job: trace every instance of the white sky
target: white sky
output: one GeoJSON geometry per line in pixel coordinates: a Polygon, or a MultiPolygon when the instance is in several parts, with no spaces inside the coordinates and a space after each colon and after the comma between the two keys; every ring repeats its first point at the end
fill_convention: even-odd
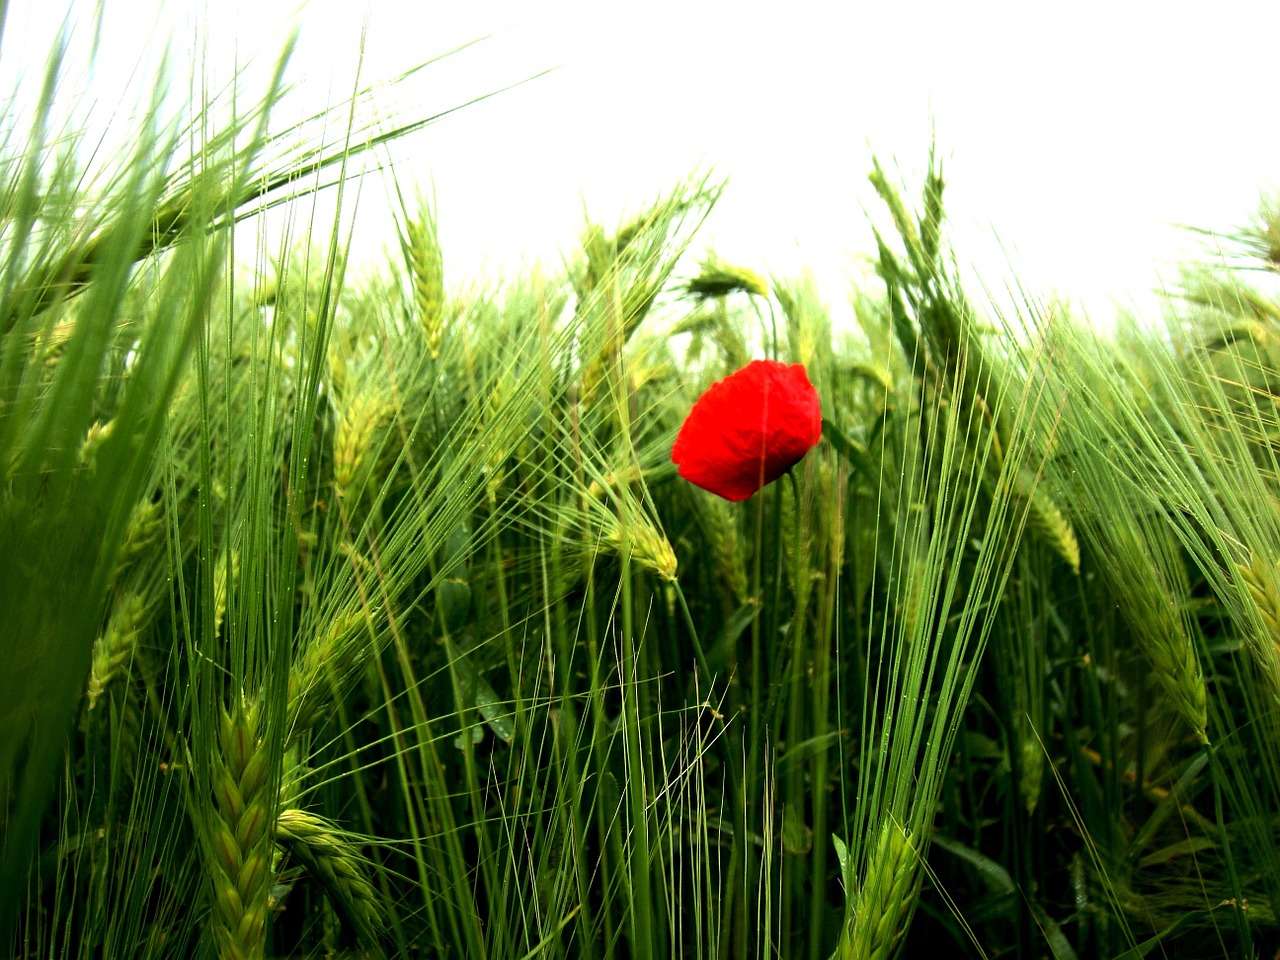
{"type": "MultiPolygon", "coordinates": [[[[946,172],[953,244],[989,286],[999,287],[1017,278],[1034,292],[1070,294],[1101,319],[1114,299],[1146,310],[1172,259],[1203,248],[1176,223],[1227,231],[1250,220],[1262,190],[1280,178],[1275,46],[1280,33],[1280,3],[918,2],[749,4],[659,0],[645,5],[553,0],[486,3],[316,0],[303,6],[277,1],[105,0],[106,22],[93,89],[97,111],[119,102],[125,75],[175,37],[176,73],[185,84],[198,57],[223,81],[236,61],[273,58],[293,21],[302,26],[291,74],[312,109],[338,99],[351,87],[362,22],[368,25],[364,80],[388,78],[479,35],[494,37],[427,70],[407,91],[387,98],[387,109],[439,110],[553,66],[556,72],[432,126],[395,148],[401,182],[435,188],[449,283],[458,284],[538,259],[554,264],[575,245],[585,213],[611,227],[698,167],[727,177],[730,187],[701,238],[732,262],[785,276],[813,267],[829,300],[840,301],[858,261],[873,249],[866,211],[886,223],[866,177],[872,150],[917,185],[934,129],[946,172]]],[[[17,0],[0,47],[0,85],[23,69],[37,77],[51,22],[40,0],[17,0]]],[[[358,260],[393,242],[385,192],[376,185],[361,196],[358,260]]],[[[93,4],[76,0],[70,8],[84,38],[92,33],[93,4]]]]}

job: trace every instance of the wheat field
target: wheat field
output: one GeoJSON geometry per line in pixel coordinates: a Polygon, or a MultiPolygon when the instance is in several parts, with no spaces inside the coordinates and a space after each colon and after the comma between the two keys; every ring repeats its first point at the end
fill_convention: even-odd
{"type": "Polygon", "coordinates": [[[875,164],[877,271],[850,294],[856,326],[837,326],[811,283],[724,261],[698,246],[698,229],[729,184],[695,173],[621,223],[584,222],[580,247],[563,264],[497,280],[450,275],[448,238],[406,178],[379,269],[349,271],[343,193],[356,162],[434,118],[379,124],[366,90],[297,129],[272,126],[283,73],[254,102],[196,104],[183,124],[165,123],[160,101],[134,121],[130,150],[91,177],[56,110],[56,52],[35,114],[0,127],[0,945],[16,957],[889,958],[942,949],[957,957],[1271,957],[1280,947],[1280,467],[1280,211],[1265,202],[1220,265],[1188,270],[1160,316],[1126,317],[1104,334],[1064,305],[1026,295],[1009,315],[989,315],[964,291],[948,239],[942,164],[912,183],[875,164]],[[676,433],[708,385],[764,358],[803,365],[821,405],[821,440],[781,478],[738,503],[697,488],[671,462],[676,433]],[[275,247],[252,229],[267,212],[305,210],[322,183],[340,196],[334,221],[298,225],[275,247]]]}

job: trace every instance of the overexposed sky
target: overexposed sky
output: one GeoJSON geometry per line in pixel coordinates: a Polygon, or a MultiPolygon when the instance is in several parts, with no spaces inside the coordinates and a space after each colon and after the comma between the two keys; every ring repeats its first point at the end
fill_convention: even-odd
{"type": "MultiPolygon", "coordinates": [[[[1168,262],[1201,248],[1177,223],[1225,231],[1249,221],[1262,191],[1280,178],[1274,47],[1280,32],[1280,3],[948,3],[944,2],[737,4],[689,1],[625,5],[577,0],[440,4],[394,0],[286,2],[106,0],[98,69],[92,79],[93,116],[106,113],[132,70],[147,78],[170,37],[179,92],[199,73],[229,81],[234,63],[259,59],[265,71],[294,22],[301,30],[289,77],[299,85],[298,110],[339,100],[351,89],[362,28],[366,30],[363,80],[382,80],[484,34],[491,38],[429,68],[409,85],[386,93],[386,111],[434,112],[554,66],[555,72],[448,118],[393,148],[400,182],[435,190],[449,283],[512,270],[535,258],[555,265],[574,246],[586,212],[611,227],[695,169],[712,169],[730,184],[701,238],[729,260],[782,276],[812,267],[829,299],[838,300],[872,246],[867,211],[886,223],[866,178],[872,150],[916,186],[934,132],[947,176],[952,238],[959,257],[993,288],[1018,280],[1035,292],[1066,294],[1101,316],[1115,300],[1149,310],[1151,289],[1176,278],[1168,262]]],[[[15,0],[0,48],[0,83],[26,71],[37,78],[56,4],[15,0]]],[[[373,258],[393,240],[385,188],[371,181],[361,193],[357,259],[373,258]]],[[[74,0],[69,8],[80,38],[93,35],[95,4],[74,0]]]]}

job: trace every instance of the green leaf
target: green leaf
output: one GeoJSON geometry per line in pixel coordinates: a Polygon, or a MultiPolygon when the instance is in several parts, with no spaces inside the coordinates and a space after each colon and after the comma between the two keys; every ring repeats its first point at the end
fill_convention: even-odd
{"type": "Polygon", "coordinates": [[[973,866],[991,891],[1001,894],[1012,896],[1017,892],[1017,886],[1006,868],[991,858],[967,846],[938,833],[932,840],[933,845],[939,847],[973,866]]]}

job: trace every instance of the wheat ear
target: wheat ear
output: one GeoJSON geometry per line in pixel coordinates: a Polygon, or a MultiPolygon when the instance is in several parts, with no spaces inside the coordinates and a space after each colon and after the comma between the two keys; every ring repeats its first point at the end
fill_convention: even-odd
{"type": "Polygon", "coordinates": [[[219,753],[213,770],[214,816],[208,826],[213,905],[209,922],[221,960],[261,960],[264,954],[271,855],[270,825],[273,821],[269,754],[261,738],[259,705],[244,700],[233,712],[223,711],[219,736],[219,753]]]}
{"type": "Polygon", "coordinates": [[[1026,528],[1052,549],[1057,555],[1068,563],[1073,573],[1080,574],[1080,548],[1074,529],[1053,498],[1041,488],[1037,487],[1026,497],[1025,491],[1019,491],[1026,499],[1027,511],[1026,528]]]}
{"type": "Polygon", "coordinates": [[[120,583],[126,570],[148,550],[153,546],[163,529],[164,516],[162,503],[148,498],[139,502],[132,512],[125,533],[125,538],[118,555],[112,578],[112,583],[120,583]]]}
{"type": "Polygon", "coordinates": [[[840,960],[889,960],[897,954],[914,909],[920,882],[919,856],[904,828],[887,816],[882,824],[866,873],[837,955],[840,960]]]}
{"type": "Polygon", "coordinates": [[[414,303],[429,354],[433,360],[439,357],[444,321],[443,259],[434,218],[430,213],[425,213],[421,218],[407,226],[407,253],[413,281],[414,303]]]}
{"type": "Polygon", "coordinates": [[[324,818],[300,809],[284,809],[276,818],[275,841],[293,856],[323,887],[331,903],[345,921],[351,925],[370,950],[382,956],[377,933],[384,923],[379,896],[368,875],[370,863],[333,823],[324,818]]]}
{"type": "Polygon", "coordinates": [[[337,430],[334,443],[334,462],[333,482],[336,495],[341,501],[352,495],[371,452],[376,429],[388,411],[388,406],[384,398],[371,391],[357,393],[346,402],[337,430]]]}
{"type": "Polygon", "coordinates": [[[649,516],[639,500],[624,486],[619,493],[618,509],[626,509],[626,522],[625,539],[622,523],[614,509],[609,505],[593,499],[588,501],[600,524],[602,541],[621,554],[624,548],[624,540],[633,562],[671,583],[676,581],[677,560],[670,542],[649,516]]]}
{"type": "Polygon", "coordinates": [[[233,585],[238,580],[240,565],[239,552],[233,549],[227,557],[217,563],[213,576],[214,607],[213,612],[213,632],[215,636],[220,634],[223,622],[226,614],[228,591],[228,578],[233,585]]]}
{"type": "Polygon", "coordinates": [[[728,263],[711,254],[702,264],[698,276],[689,280],[684,288],[690,296],[700,299],[725,297],[736,292],[767,298],[770,286],[759,274],[747,268],[728,263]]]}
{"type": "Polygon", "coordinates": [[[1149,575],[1132,579],[1126,586],[1131,626],[1142,641],[1142,647],[1153,669],[1153,674],[1177,710],[1192,728],[1200,742],[1207,744],[1207,696],[1203,677],[1194,645],[1177,610],[1178,601],[1153,568],[1149,575]]]}
{"type": "Polygon", "coordinates": [[[128,678],[137,645],[137,641],[147,613],[147,603],[140,594],[128,594],[115,604],[105,631],[95,642],[88,686],[86,710],[93,711],[111,686],[128,678]]]}
{"type": "MultiPolygon", "coordinates": [[[[1265,633],[1251,645],[1255,659],[1270,682],[1275,692],[1280,695],[1280,564],[1269,562],[1256,552],[1251,552],[1248,564],[1238,565],[1237,570],[1253,602],[1265,633]]],[[[1252,635],[1255,631],[1246,631],[1246,635],[1252,635]]]]}
{"type": "Polygon", "coordinates": [[[287,746],[318,722],[332,703],[334,684],[339,685],[353,673],[368,651],[368,645],[364,643],[365,616],[360,609],[342,611],[332,619],[327,630],[312,639],[291,666],[288,687],[288,723],[287,746]]]}
{"type": "Polygon", "coordinates": [[[728,589],[737,604],[745,602],[749,591],[745,560],[746,552],[743,548],[733,512],[728,504],[709,498],[699,498],[698,518],[710,550],[710,560],[719,579],[728,589]]]}

